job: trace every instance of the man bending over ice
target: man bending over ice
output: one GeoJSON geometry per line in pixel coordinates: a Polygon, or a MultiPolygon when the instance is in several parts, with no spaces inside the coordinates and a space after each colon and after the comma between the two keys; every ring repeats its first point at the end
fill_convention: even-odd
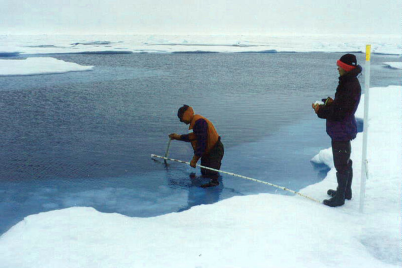
{"type": "MultiPolygon", "coordinates": [[[[175,133],[170,134],[169,137],[174,140],[178,140],[187,142],[191,142],[194,151],[194,155],[190,163],[191,167],[195,168],[198,161],[201,157],[201,165],[207,167],[219,170],[221,166],[221,161],[224,155],[224,147],[221,141],[221,138],[218,134],[213,124],[209,120],[202,116],[194,113],[193,108],[187,105],[183,105],[178,111],[178,117],[180,121],[188,125],[189,125],[189,134],[180,135],[175,133]]],[[[202,188],[211,187],[219,185],[219,172],[201,168],[202,176],[210,179],[210,182],[201,186],[202,188]]]]}

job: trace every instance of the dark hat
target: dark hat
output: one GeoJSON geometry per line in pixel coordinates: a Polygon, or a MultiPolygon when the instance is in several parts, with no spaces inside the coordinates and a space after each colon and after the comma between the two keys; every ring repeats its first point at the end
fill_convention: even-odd
{"type": "Polygon", "coordinates": [[[181,122],[182,120],[183,115],[189,107],[188,105],[184,105],[178,109],[178,111],[177,115],[180,120],[181,122]]]}
{"type": "Polygon", "coordinates": [[[347,72],[348,72],[356,68],[357,64],[356,56],[352,54],[345,54],[337,61],[337,65],[343,69],[347,72]]]}
{"type": "Polygon", "coordinates": [[[347,54],[343,55],[340,59],[340,61],[348,65],[355,66],[357,66],[357,60],[355,55],[351,54],[347,54]]]}

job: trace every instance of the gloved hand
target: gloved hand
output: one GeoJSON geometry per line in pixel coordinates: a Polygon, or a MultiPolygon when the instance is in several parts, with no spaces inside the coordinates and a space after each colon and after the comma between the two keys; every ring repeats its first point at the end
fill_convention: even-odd
{"type": "Polygon", "coordinates": [[[200,157],[199,157],[195,155],[194,155],[190,163],[190,166],[194,168],[196,168],[196,165],[200,157]]]}
{"type": "Polygon", "coordinates": [[[329,97],[325,99],[322,99],[322,100],[324,103],[324,105],[329,105],[333,103],[331,102],[335,101],[330,97],[329,97]]]}
{"type": "Polygon", "coordinates": [[[173,133],[169,135],[169,138],[173,140],[180,140],[181,136],[181,135],[174,133],[173,133]]]}

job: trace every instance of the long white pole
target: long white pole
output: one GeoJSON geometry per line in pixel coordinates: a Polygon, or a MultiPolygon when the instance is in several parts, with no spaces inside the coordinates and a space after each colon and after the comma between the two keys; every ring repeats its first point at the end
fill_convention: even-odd
{"type": "Polygon", "coordinates": [[[369,122],[368,116],[369,108],[369,98],[370,76],[370,63],[371,49],[371,45],[366,45],[366,50],[365,73],[365,81],[364,104],[364,111],[363,142],[363,146],[361,166],[361,177],[360,200],[360,212],[364,212],[364,204],[366,184],[366,180],[368,177],[368,172],[367,149],[368,134],[369,122]]]}
{"type": "MultiPolygon", "coordinates": [[[[233,176],[249,180],[261,183],[268,185],[293,193],[311,200],[318,203],[322,203],[322,202],[300,193],[290,189],[280,186],[267,182],[244,176],[233,173],[215,169],[197,164],[196,166],[197,166],[201,168],[210,170],[215,171],[233,176]]],[[[181,160],[174,159],[160,156],[159,155],[151,154],[151,157],[159,158],[161,159],[173,161],[185,164],[190,165],[190,162],[186,162],[181,160]]]]}
{"type": "MultiPolygon", "coordinates": [[[[167,148],[165,153],[165,157],[167,158],[169,154],[170,145],[172,140],[170,137],[168,143],[167,148]]],[[[165,164],[167,164],[166,159],[164,160],[165,164]]]]}

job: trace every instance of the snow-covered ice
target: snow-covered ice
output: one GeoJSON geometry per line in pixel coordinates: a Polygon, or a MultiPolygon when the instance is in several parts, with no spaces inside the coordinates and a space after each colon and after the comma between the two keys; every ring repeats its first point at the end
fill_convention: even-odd
{"type": "Polygon", "coordinates": [[[186,52],[215,52],[226,53],[245,52],[264,53],[287,52],[365,52],[365,46],[371,43],[372,53],[398,55],[402,55],[402,45],[400,36],[390,35],[211,35],[86,35],[36,35],[32,36],[26,35],[0,35],[0,55],[31,54],[74,53],[163,53],[186,52]]]}
{"type": "Polygon", "coordinates": [[[26,75],[49,74],[64,73],[74,71],[84,71],[91,70],[94,66],[82,66],[78,64],[57,59],[49,57],[31,57],[33,58],[21,59],[0,59],[0,76],[11,75],[26,75]]]}
{"type": "MultiPolygon", "coordinates": [[[[364,213],[359,212],[362,139],[361,132],[352,143],[352,157],[354,164],[353,199],[341,207],[331,208],[302,197],[269,194],[235,197],[210,205],[197,206],[180,213],[173,213],[151,218],[132,218],[113,213],[102,213],[87,207],[78,207],[52,211],[29,216],[0,237],[0,268],[17,267],[21,268],[72,267],[241,267],[398,267],[402,264],[401,247],[401,210],[402,154],[402,86],[390,86],[385,88],[370,88],[370,104],[368,146],[369,177],[367,184],[364,213]]],[[[301,190],[301,193],[319,200],[327,199],[326,190],[336,187],[336,172],[333,167],[325,179],[321,182],[301,190]]],[[[325,149],[314,159],[332,166],[332,156],[329,149],[325,149]]],[[[363,105],[359,105],[358,116],[362,115],[363,105]]]]}
{"type": "MultiPolygon", "coordinates": [[[[70,71],[77,71],[90,70],[93,66],[81,66],[77,64],[59,61],[53,58],[33,59],[35,55],[67,54],[71,53],[94,54],[148,53],[267,53],[290,52],[343,52],[364,53],[367,44],[371,44],[372,54],[386,54],[398,56],[402,56],[402,45],[400,36],[388,35],[212,35],[87,35],[0,35],[0,58],[28,57],[26,61],[18,60],[0,60],[0,75],[25,75],[55,73],[62,73],[70,71]]],[[[383,63],[393,68],[402,68],[399,61],[394,63],[383,63]]]]}

